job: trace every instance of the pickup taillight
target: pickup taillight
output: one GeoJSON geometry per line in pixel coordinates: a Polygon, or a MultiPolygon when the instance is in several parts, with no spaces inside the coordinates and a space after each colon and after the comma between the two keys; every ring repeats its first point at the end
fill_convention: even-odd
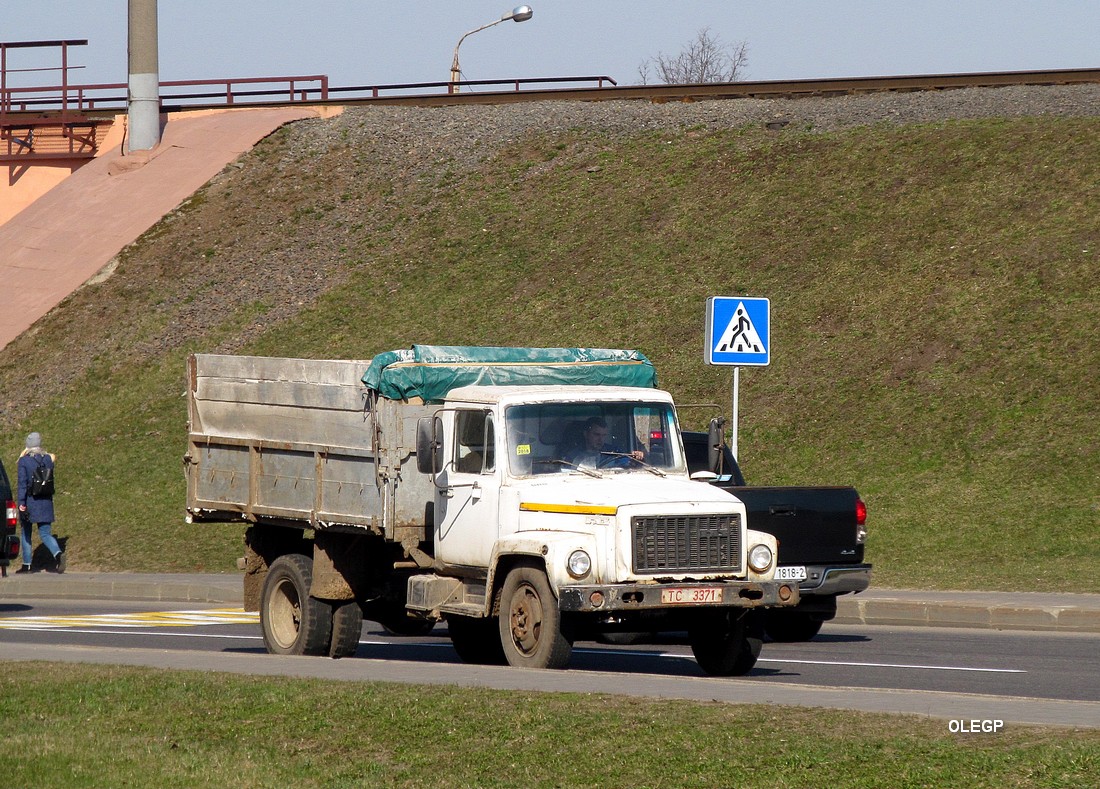
{"type": "Polygon", "coordinates": [[[3,575],[7,574],[7,565],[20,554],[20,542],[17,536],[18,510],[14,501],[5,501],[5,528],[0,531],[0,565],[3,569],[3,575]]]}
{"type": "Polygon", "coordinates": [[[856,540],[857,544],[865,544],[867,535],[866,525],[867,509],[866,504],[857,495],[856,506],[856,521],[857,525],[856,540]]]}

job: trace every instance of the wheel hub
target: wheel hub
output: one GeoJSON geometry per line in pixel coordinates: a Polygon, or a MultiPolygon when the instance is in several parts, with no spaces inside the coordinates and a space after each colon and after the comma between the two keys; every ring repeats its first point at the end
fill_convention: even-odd
{"type": "Polygon", "coordinates": [[[513,641],[516,646],[523,654],[528,655],[537,649],[541,628],[541,605],[537,594],[533,588],[525,585],[516,596],[510,610],[510,627],[513,641]]]}
{"type": "Polygon", "coordinates": [[[288,648],[293,644],[300,630],[302,615],[301,603],[292,583],[284,581],[278,588],[269,610],[272,635],[281,647],[288,648]]]}

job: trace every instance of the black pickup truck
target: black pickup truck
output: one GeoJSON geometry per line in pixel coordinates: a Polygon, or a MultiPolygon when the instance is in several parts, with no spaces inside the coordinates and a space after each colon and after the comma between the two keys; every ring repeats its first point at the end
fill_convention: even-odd
{"type": "Polygon", "coordinates": [[[822,624],[836,616],[838,595],[861,592],[869,586],[872,565],[864,562],[866,508],[854,487],[748,487],[732,452],[722,439],[721,422],[715,419],[707,432],[682,432],[689,469],[694,479],[701,479],[730,492],[745,504],[750,528],[773,534],[779,540],[779,562],[776,579],[799,580],[801,601],[794,609],[763,610],[764,629],[774,641],[802,641],[811,639],[820,631],[822,624]]]}

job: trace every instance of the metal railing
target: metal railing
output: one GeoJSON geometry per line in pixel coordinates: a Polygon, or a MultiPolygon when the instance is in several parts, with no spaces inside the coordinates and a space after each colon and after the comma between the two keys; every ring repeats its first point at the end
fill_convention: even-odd
{"type": "Polygon", "coordinates": [[[404,83],[330,88],[330,94],[343,94],[343,98],[351,100],[366,98],[380,98],[386,95],[437,94],[460,93],[465,88],[470,88],[472,93],[478,88],[496,88],[487,92],[516,92],[542,86],[564,84],[575,86],[581,83],[593,83],[598,88],[618,85],[614,79],[605,75],[594,76],[516,78],[505,80],[466,80],[454,83],[448,81],[434,82],[404,83]]]}
{"type": "MultiPolygon", "coordinates": [[[[446,81],[330,87],[327,75],[290,76],[229,79],[164,81],[160,83],[162,108],[166,111],[199,106],[235,106],[279,103],[324,102],[337,99],[352,100],[401,95],[439,95],[448,93],[453,83],[446,81]],[[212,88],[217,90],[182,91],[181,88],[212,88]]],[[[53,85],[26,87],[4,87],[0,92],[0,116],[13,113],[70,111],[79,113],[125,111],[127,103],[126,83],[77,85],[53,85]]],[[[458,83],[458,90],[496,92],[514,92],[563,84],[574,86],[585,84],[601,87],[618,84],[610,76],[516,78],[504,80],[475,80],[458,83]]]]}
{"type": "MultiPolygon", "coordinates": [[[[269,102],[293,102],[317,99],[326,100],[328,96],[328,79],[326,75],[301,75],[297,76],[226,79],[161,81],[160,85],[162,105],[172,102],[184,104],[214,103],[231,106],[252,101],[259,97],[269,102]],[[215,87],[219,89],[183,93],[179,88],[215,87]],[[268,86],[261,89],[244,89],[248,86],[268,86]]],[[[125,111],[127,107],[127,86],[124,82],[99,84],[4,87],[0,93],[0,115],[18,112],[53,112],[64,110],[81,113],[95,111],[125,111]]]]}

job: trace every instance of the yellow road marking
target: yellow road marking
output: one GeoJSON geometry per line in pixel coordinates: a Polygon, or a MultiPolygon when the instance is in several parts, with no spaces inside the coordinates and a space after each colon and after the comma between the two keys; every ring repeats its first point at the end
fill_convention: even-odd
{"type": "Polygon", "coordinates": [[[128,614],[106,614],[75,616],[37,616],[0,618],[0,629],[48,629],[100,627],[130,628],[135,629],[155,627],[187,627],[229,624],[259,624],[259,615],[255,612],[246,612],[239,608],[188,611],[144,612],[128,614]]]}

